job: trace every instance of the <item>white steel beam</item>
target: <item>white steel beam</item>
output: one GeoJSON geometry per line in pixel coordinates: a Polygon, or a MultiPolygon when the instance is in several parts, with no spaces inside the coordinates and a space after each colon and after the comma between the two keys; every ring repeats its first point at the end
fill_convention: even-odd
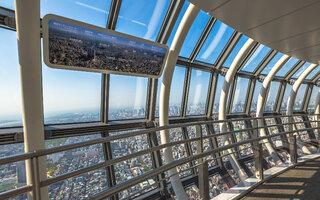
{"type": "MultiPolygon", "coordinates": [[[[268,91],[272,80],[275,75],[280,69],[289,59],[290,57],[286,55],[284,55],[279,60],[273,67],[267,76],[264,80],[259,94],[257,102],[257,106],[256,117],[263,117],[264,109],[265,111],[265,106],[268,96],[268,91]]],[[[265,139],[264,142],[267,149],[269,153],[272,157],[276,165],[277,165],[282,163],[279,157],[274,149],[267,139],[265,139]]],[[[264,120],[262,119],[258,119],[258,127],[263,127],[264,126],[264,120]]],[[[266,129],[262,128],[260,130],[260,136],[266,136],[266,129]]]]}
{"type": "MultiPolygon", "coordinates": [[[[299,88],[303,81],[309,74],[313,70],[318,66],[315,64],[311,64],[299,77],[294,84],[291,91],[290,95],[288,99],[286,115],[292,115],[293,113],[293,108],[297,93],[299,88]]],[[[302,142],[299,134],[297,133],[294,134],[297,135],[297,143],[301,148],[303,152],[307,154],[311,154],[311,153],[308,148],[304,145],[302,145],[302,142]]],[[[293,117],[288,117],[288,119],[289,123],[295,122],[294,121],[293,117]]],[[[289,125],[289,131],[292,131],[294,127],[293,123],[292,125],[289,125]]]]}
{"type": "MultiPolygon", "coordinates": [[[[15,0],[15,10],[17,30],[18,48],[22,96],[23,118],[24,142],[25,148],[25,152],[31,152],[36,150],[45,149],[44,132],[43,109],[42,80],[41,51],[40,26],[40,0],[27,1],[23,0],[15,0]]],[[[39,158],[39,179],[42,180],[46,178],[46,166],[45,157],[39,158]]],[[[30,193],[29,198],[37,199],[40,198],[43,200],[48,199],[48,189],[42,187],[40,197],[34,197],[38,195],[30,193]]],[[[26,164],[27,184],[32,184],[32,175],[31,162],[27,161],[26,164]]]]}
{"type": "MultiPolygon", "coordinates": [[[[184,15],[175,35],[171,46],[169,52],[165,65],[161,87],[160,95],[159,114],[159,122],[160,126],[165,126],[169,124],[169,100],[171,84],[174,71],[177,60],[184,41],[192,25],[200,10],[200,9],[190,3],[189,7],[184,15]]],[[[177,199],[181,200],[188,199],[188,198],[182,185],[179,175],[175,175],[170,178],[174,192],[175,192],[177,199]]],[[[174,161],[173,155],[172,148],[165,148],[164,151],[164,157],[166,164],[174,161]]],[[[170,134],[169,130],[164,130],[160,132],[161,136],[161,143],[164,144],[170,142],[170,134]]],[[[169,170],[169,175],[177,173],[177,169],[176,168],[169,170]]]]}
{"type": "MultiPolygon", "coordinates": [[[[226,118],[226,106],[230,84],[233,80],[240,64],[243,59],[248,53],[255,43],[253,39],[248,39],[248,40],[243,46],[236,56],[226,74],[225,79],[223,84],[223,88],[220,95],[219,114],[219,120],[225,120],[226,118]]],[[[228,157],[231,164],[233,168],[237,173],[241,181],[245,180],[247,178],[246,174],[240,166],[238,162],[233,153],[232,149],[230,149],[226,152],[230,153],[228,157]]],[[[219,124],[220,128],[220,130],[223,134],[223,132],[227,132],[227,124],[225,123],[221,123],[219,124]]],[[[224,146],[229,144],[229,137],[227,136],[222,136],[222,140],[224,146]]]]}

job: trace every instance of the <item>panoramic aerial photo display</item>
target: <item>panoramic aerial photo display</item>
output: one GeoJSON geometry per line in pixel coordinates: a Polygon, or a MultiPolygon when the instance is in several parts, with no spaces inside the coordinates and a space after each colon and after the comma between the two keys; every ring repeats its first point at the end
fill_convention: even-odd
{"type": "Polygon", "coordinates": [[[160,76],[161,70],[167,51],[166,47],[161,47],[156,45],[139,41],[86,28],[71,24],[58,21],[51,19],[49,22],[49,46],[49,61],[51,65],[69,66],[82,68],[84,70],[88,69],[103,70],[124,73],[152,76],[160,76]]]}

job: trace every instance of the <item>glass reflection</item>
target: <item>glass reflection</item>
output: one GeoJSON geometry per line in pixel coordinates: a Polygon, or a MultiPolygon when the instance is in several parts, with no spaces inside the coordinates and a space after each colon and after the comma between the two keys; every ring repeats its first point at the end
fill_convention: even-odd
{"type": "Polygon", "coordinates": [[[128,119],[137,118],[141,118],[145,117],[145,113],[147,92],[147,78],[127,76],[115,75],[110,75],[110,83],[109,106],[109,120],[128,119]]]}
{"type": "Polygon", "coordinates": [[[188,98],[187,111],[187,115],[198,115],[205,114],[205,108],[207,96],[209,82],[210,74],[209,72],[205,72],[200,70],[192,69],[190,85],[188,98]]]}
{"type": "Polygon", "coordinates": [[[171,0],[123,0],[121,6],[117,23],[116,30],[117,31],[129,34],[135,36],[155,41],[160,29],[170,4],[171,0]]]}
{"type": "Polygon", "coordinates": [[[83,0],[41,0],[40,4],[41,8],[40,7],[41,18],[47,14],[54,14],[72,19],[80,21],[94,25],[102,27],[106,27],[107,20],[111,3],[111,0],[97,0],[93,1],[83,0]]]}
{"type": "Polygon", "coordinates": [[[312,64],[308,62],[305,63],[305,64],[300,67],[292,77],[293,78],[297,78],[312,64]]]}
{"type": "Polygon", "coordinates": [[[319,87],[315,86],[313,86],[313,87],[310,99],[309,101],[308,110],[315,110],[316,108],[316,99],[319,92],[319,87]]]}
{"type": "Polygon", "coordinates": [[[255,84],[254,92],[253,94],[252,101],[251,105],[250,112],[256,112],[257,110],[257,103],[260,92],[262,85],[262,83],[257,80],[255,84]]]}
{"type": "Polygon", "coordinates": [[[213,108],[213,113],[218,113],[219,109],[220,98],[223,85],[224,81],[224,77],[223,76],[219,74],[218,76],[217,85],[215,91],[214,103],[213,108]]]}
{"type": "Polygon", "coordinates": [[[181,10],[175,24],[173,29],[167,42],[167,45],[170,47],[173,40],[174,36],[181,21],[189,5],[189,2],[187,1],[185,1],[181,10]]]}
{"type": "Polygon", "coordinates": [[[14,0],[0,0],[0,6],[6,8],[10,9],[15,10],[14,4],[14,0]]]}
{"type": "Polygon", "coordinates": [[[270,48],[265,46],[261,44],[260,44],[248,61],[246,63],[242,69],[244,71],[252,72],[258,67],[261,62],[266,56],[270,50],[270,48]]]}
{"type": "Polygon", "coordinates": [[[237,43],[236,45],[224,63],[223,66],[229,68],[231,65],[236,56],[244,44],[247,42],[248,38],[247,36],[243,35],[242,35],[240,39],[237,43]]]}
{"type": "Polygon", "coordinates": [[[295,58],[291,57],[281,68],[277,73],[276,76],[285,76],[290,70],[299,60],[295,58]]]}
{"type": "Polygon", "coordinates": [[[246,101],[246,96],[248,87],[249,79],[239,77],[237,80],[236,87],[236,89],[234,93],[234,99],[232,104],[232,108],[231,112],[233,113],[237,113],[244,112],[246,101]]]}
{"type": "MultiPolygon", "coordinates": [[[[185,77],[186,69],[187,68],[183,67],[176,66],[174,72],[170,91],[169,104],[169,116],[179,116],[181,113],[181,105],[183,93],[184,85],[184,81],[185,77]]],[[[161,76],[158,81],[157,96],[156,115],[158,118],[159,114],[159,109],[160,95],[162,80],[162,76],[161,76]]]]}
{"type": "Polygon", "coordinates": [[[214,63],[215,63],[231,36],[234,31],[233,29],[225,24],[224,24],[218,20],[217,20],[214,25],[211,31],[201,49],[196,59],[197,60],[213,64],[214,63]]]}
{"type": "Polygon", "coordinates": [[[202,11],[200,11],[200,12],[196,18],[189,31],[185,40],[184,41],[182,48],[179,55],[183,57],[184,57],[188,58],[192,52],[202,33],[210,17],[209,15],[202,11]]]}
{"type": "Polygon", "coordinates": [[[283,54],[279,52],[272,58],[272,59],[268,64],[263,70],[261,73],[262,74],[268,74],[274,66],[281,58],[284,54],[283,54]]]}
{"type": "Polygon", "coordinates": [[[314,76],[320,72],[320,66],[318,66],[313,70],[312,70],[306,78],[308,80],[309,80],[313,78],[314,78],[314,76]]]}
{"type": "Polygon", "coordinates": [[[287,108],[288,99],[292,90],[292,85],[291,85],[288,83],[287,83],[283,97],[280,110],[283,111],[285,111],[287,108]]]}
{"type": "Polygon", "coordinates": [[[280,86],[280,82],[271,82],[270,88],[269,89],[268,96],[265,107],[265,111],[273,111],[275,107],[277,101],[278,91],[280,86]]]}
{"type": "Polygon", "coordinates": [[[304,103],[304,98],[306,93],[307,85],[305,84],[301,84],[298,90],[295,101],[293,109],[296,111],[301,110],[304,103]]]}

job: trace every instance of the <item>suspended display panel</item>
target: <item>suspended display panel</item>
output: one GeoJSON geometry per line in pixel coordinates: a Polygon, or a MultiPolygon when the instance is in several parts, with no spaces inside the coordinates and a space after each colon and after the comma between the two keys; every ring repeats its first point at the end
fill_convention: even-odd
{"type": "Polygon", "coordinates": [[[54,15],[46,15],[43,20],[44,61],[49,66],[55,68],[86,71],[108,73],[131,75],[157,78],[161,75],[168,50],[167,46],[143,39],[117,32],[88,24],[69,19],[54,15]]]}

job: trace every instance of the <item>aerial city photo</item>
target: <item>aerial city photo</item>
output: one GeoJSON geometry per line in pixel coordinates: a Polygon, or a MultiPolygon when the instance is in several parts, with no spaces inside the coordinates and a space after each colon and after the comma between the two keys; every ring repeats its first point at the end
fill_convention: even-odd
{"type": "Polygon", "coordinates": [[[49,22],[49,48],[48,46],[49,60],[50,64],[56,65],[77,67],[85,69],[92,69],[107,70],[113,72],[133,73],[143,75],[159,76],[163,65],[167,50],[166,48],[124,37],[87,28],[50,19],[49,22]]]}

